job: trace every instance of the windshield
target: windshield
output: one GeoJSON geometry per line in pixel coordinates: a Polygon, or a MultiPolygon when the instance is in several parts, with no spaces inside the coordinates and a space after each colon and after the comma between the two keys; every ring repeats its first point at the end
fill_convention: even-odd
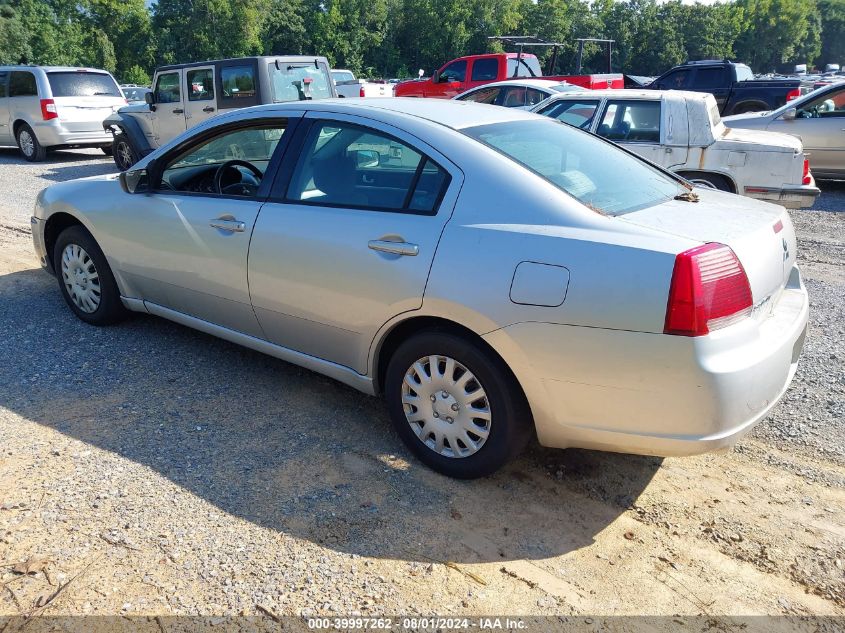
{"type": "Polygon", "coordinates": [[[269,69],[273,91],[274,102],[279,102],[305,100],[309,97],[316,99],[332,98],[332,94],[328,78],[328,74],[322,67],[316,68],[314,64],[300,65],[287,64],[282,62],[277,70],[275,63],[269,64],[269,69]]]}
{"type": "Polygon", "coordinates": [[[51,72],[47,74],[53,97],[78,97],[99,96],[122,97],[120,90],[114,79],[109,74],[83,71],[71,71],[69,72],[51,72]]]}
{"type": "Polygon", "coordinates": [[[680,182],[608,142],[559,122],[550,120],[514,121],[473,127],[461,130],[467,135],[489,146],[544,178],[595,211],[610,215],[619,215],[659,204],[687,191],[680,182]]]}

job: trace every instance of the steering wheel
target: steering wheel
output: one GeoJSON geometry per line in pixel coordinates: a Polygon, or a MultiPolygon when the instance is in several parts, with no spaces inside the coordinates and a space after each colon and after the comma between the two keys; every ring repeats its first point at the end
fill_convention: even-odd
{"type": "Polygon", "coordinates": [[[258,188],[256,184],[243,182],[241,172],[235,169],[241,178],[238,182],[229,183],[224,185],[223,180],[224,175],[228,169],[236,167],[243,167],[252,173],[256,178],[259,183],[263,177],[263,173],[254,165],[247,161],[239,159],[234,159],[222,163],[215,172],[214,181],[214,191],[219,194],[229,193],[235,195],[255,195],[258,188]],[[225,191],[237,186],[242,189],[239,191],[225,191]]]}

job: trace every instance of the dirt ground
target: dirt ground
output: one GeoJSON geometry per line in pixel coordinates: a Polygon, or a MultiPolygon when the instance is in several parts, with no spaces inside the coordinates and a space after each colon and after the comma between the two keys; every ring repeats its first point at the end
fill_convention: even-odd
{"type": "MultiPolygon", "coordinates": [[[[470,482],[450,481],[415,462],[391,430],[382,403],[315,374],[158,319],[138,316],[115,328],[95,329],[78,322],[63,304],[54,280],[37,268],[27,225],[33,197],[53,166],[25,165],[6,152],[0,163],[0,615],[45,614],[257,616],[386,614],[599,616],[641,614],[675,616],[776,615],[845,615],[845,447],[842,442],[843,376],[845,186],[832,185],[840,211],[795,211],[802,267],[815,306],[804,367],[776,412],[732,452],[666,460],[582,451],[554,451],[536,446],[493,478],[470,482]]],[[[60,167],[107,173],[112,165],[94,154],[66,152],[60,167]]]]}

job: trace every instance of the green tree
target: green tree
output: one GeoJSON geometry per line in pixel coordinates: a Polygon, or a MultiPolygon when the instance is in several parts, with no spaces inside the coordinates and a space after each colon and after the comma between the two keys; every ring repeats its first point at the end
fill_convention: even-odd
{"type": "Polygon", "coordinates": [[[845,0],[818,0],[818,6],[821,28],[821,52],[819,60],[819,64],[836,63],[845,66],[845,0]]]}
{"type": "Polygon", "coordinates": [[[17,12],[8,0],[2,0],[0,4],[0,64],[16,64],[31,57],[32,52],[28,42],[26,29],[17,12]]]}
{"type": "Polygon", "coordinates": [[[737,0],[736,7],[744,10],[743,27],[735,45],[735,49],[739,58],[747,63],[757,72],[769,72],[784,69],[791,64],[811,62],[818,56],[820,46],[819,33],[813,24],[818,24],[817,11],[815,0],[737,0]]]}

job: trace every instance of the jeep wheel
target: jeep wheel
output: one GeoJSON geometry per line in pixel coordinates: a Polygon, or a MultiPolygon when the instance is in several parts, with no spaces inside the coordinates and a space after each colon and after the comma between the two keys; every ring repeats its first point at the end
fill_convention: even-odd
{"type": "Polygon", "coordinates": [[[116,135],[112,148],[113,159],[117,167],[120,171],[125,171],[138,161],[139,158],[127,136],[121,133],[116,135]]]}

